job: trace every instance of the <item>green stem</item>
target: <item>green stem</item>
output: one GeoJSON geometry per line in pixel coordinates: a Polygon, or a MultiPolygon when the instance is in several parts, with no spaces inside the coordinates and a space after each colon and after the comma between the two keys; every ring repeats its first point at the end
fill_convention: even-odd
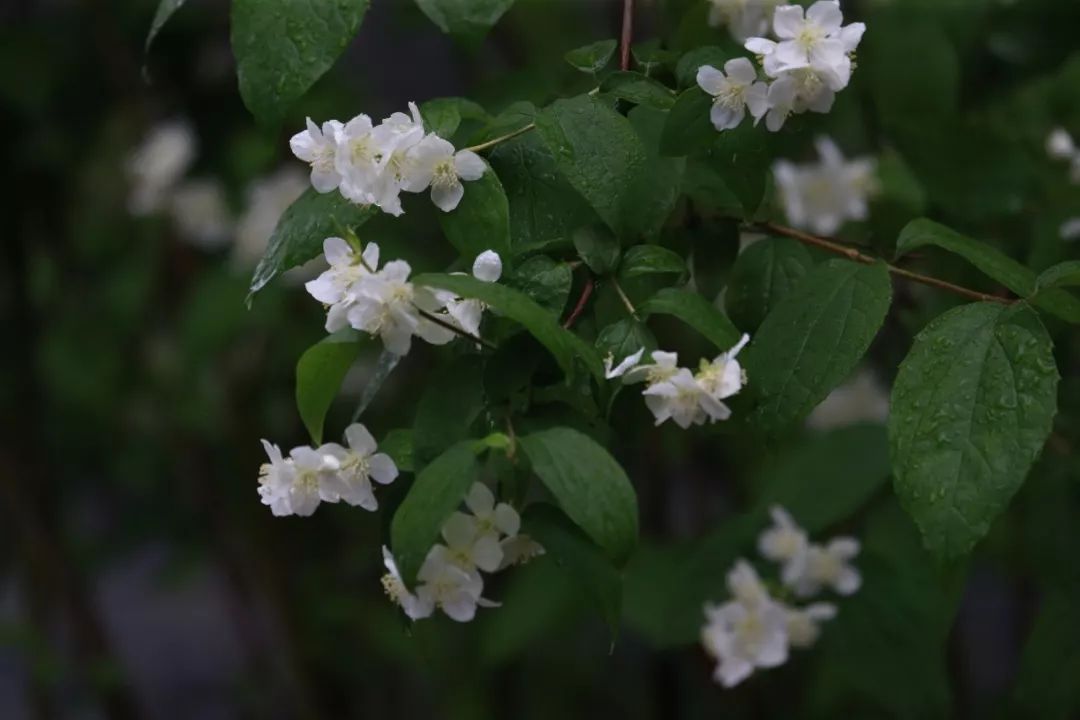
{"type": "Polygon", "coordinates": [[[616,279],[612,276],[611,281],[619,297],[631,316],[636,320],[640,320],[635,307],[625,293],[616,279]]]}
{"type": "Polygon", "coordinates": [[[461,336],[469,339],[491,350],[497,350],[496,346],[488,341],[478,336],[475,336],[452,324],[414,305],[414,307],[421,316],[437,325],[453,332],[461,336]]]}

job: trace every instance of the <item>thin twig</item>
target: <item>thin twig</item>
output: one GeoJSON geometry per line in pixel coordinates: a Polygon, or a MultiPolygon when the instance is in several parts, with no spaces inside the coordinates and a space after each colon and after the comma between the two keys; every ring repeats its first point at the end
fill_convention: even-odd
{"type": "Polygon", "coordinates": [[[634,0],[624,0],[623,10],[620,55],[620,66],[621,70],[626,71],[630,69],[631,45],[633,29],[634,0]]]}
{"type": "Polygon", "coordinates": [[[625,293],[616,279],[612,276],[611,281],[616,292],[631,316],[636,320],[640,320],[635,307],[625,293]]]}
{"type": "Polygon", "coordinates": [[[433,323],[482,345],[491,350],[496,350],[497,348],[494,344],[480,337],[467,332],[451,323],[445,321],[435,315],[428,312],[414,305],[415,308],[420,315],[433,323]]]}
{"type": "MultiPolygon", "coordinates": [[[[791,228],[771,223],[762,223],[756,226],[766,232],[791,238],[803,243],[843,256],[853,261],[868,264],[875,264],[879,259],[861,252],[855,248],[791,228]]],[[[984,293],[967,288],[930,276],[919,274],[891,264],[885,263],[889,272],[900,277],[929,286],[948,291],[961,296],[980,301],[1011,304],[1012,300],[995,295],[984,293]]]]}
{"type": "Polygon", "coordinates": [[[587,279],[581,295],[573,310],[562,326],[566,329],[570,329],[583,312],[588,301],[594,289],[594,280],[590,277],[587,279]]]}
{"type": "Polygon", "coordinates": [[[521,128],[483,143],[465,148],[467,150],[474,152],[479,152],[490,148],[502,142],[509,140],[533,129],[536,127],[535,123],[529,123],[521,128]]]}

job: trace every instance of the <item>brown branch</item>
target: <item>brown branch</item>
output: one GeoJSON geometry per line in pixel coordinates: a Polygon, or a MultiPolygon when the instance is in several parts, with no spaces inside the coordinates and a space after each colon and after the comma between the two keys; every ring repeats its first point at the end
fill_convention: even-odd
{"type": "MultiPolygon", "coordinates": [[[[879,259],[861,252],[855,248],[791,228],[771,223],[761,223],[756,226],[766,232],[787,237],[847,258],[853,261],[868,264],[875,264],[879,259]]],[[[1012,304],[1012,300],[963,287],[931,276],[924,275],[887,263],[885,264],[889,272],[905,279],[947,291],[973,300],[1006,304],[1012,304]]]]}
{"type": "Polygon", "coordinates": [[[587,279],[581,295],[573,310],[562,326],[566,329],[570,329],[583,312],[588,301],[594,289],[594,280],[590,277],[587,279]]]}
{"type": "Polygon", "coordinates": [[[633,31],[634,0],[624,0],[623,9],[620,51],[620,68],[624,71],[629,70],[630,66],[631,48],[631,43],[633,31]]]}

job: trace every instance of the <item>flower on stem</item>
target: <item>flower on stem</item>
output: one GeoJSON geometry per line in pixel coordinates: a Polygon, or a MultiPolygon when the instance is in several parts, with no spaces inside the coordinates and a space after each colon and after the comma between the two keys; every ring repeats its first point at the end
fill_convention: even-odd
{"type": "Polygon", "coordinates": [[[324,256],[330,267],[315,279],[306,283],[305,288],[311,296],[328,307],[326,327],[328,332],[336,332],[348,326],[347,312],[355,301],[356,297],[352,290],[355,284],[363,277],[376,271],[379,260],[379,246],[373,242],[367,244],[360,254],[346,241],[338,237],[330,237],[323,241],[324,256]]]}
{"type": "Polygon", "coordinates": [[[785,160],[777,161],[772,168],[788,220],[793,226],[811,230],[819,234],[830,235],[838,231],[845,222],[851,220],[864,220],[868,215],[868,197],[877,191],[876,161],[870,158],[859,158],[849,161],[845,159],[836,144],[830,138],[820,137],[815,143],[822,161],[815,165],[797,165],[785,160]]]}
{"type": "Polygon", "coordinates": [[[807,548],[801,574],[784,581],[800,597],[809,597],[815,595],[824,588],[828,588],[841,595],[850,595],[856,592],[861,585],[861,574],[850,562],[860,552],[860,544],[855,538],[841,537],[832,540],[825,546],[811,545],[807,548]]]}
{"type": "Polygon", "coordinates": [[[486,170],[485,162],[475,153],[469,150],[456,151],[451,143],[434,134],[430,134],[409,150],[403,177],[403,189],[410,192],[421,192],[430,187],[432,202],[444,212],[450,212],[458,206],[464,194],[464,188],[461,181],[479,180],[486,170]]]}
{"type": "Polygon", "coordinates": [[[734,58],[725,63],[723,72],[709,65],[704,65],[698,68],[696,80],[699,87],[713,97],[713,104],[710,113],[710,119],[715,128],[720,131],[737,127],[743,120],[748,108],[756,124],[768,111],[768,85],[757,80],[757,73],[751,62],[745,58],[734,58]]]}
{"type": "Polygon", "coordinates": [[[810,604],[804,608],[785,607],[786,627],[789,643],[792,647],[801,648],[811,647],[818,639],[821,632],[820,623],[836,618],[837,610],[835,605],[823,602],[810,604]]]}
{"type": "Polygon", "coordinates": [[[376,452],[377,443],[363,424],[355,423],[345,429],[346,448],[333,442],[323,445],[318,452],[333,458],[337,464],[337,469],[327,486],[342,500],[349,504],[373,511],[378,508],[371,481],[384,485],[392,483],[398,477],[398,468],[388,454],[376,452]]]}

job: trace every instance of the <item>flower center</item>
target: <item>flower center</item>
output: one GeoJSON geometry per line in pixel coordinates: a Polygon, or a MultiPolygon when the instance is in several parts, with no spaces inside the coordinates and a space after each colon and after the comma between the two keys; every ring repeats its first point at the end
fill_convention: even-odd
{"type": "Polygon", "coordinates": [[[457,182],[457,174],[451,157],[436,164],[433,171],[432,185],[447,188],[454,186],[457,182]]]}

